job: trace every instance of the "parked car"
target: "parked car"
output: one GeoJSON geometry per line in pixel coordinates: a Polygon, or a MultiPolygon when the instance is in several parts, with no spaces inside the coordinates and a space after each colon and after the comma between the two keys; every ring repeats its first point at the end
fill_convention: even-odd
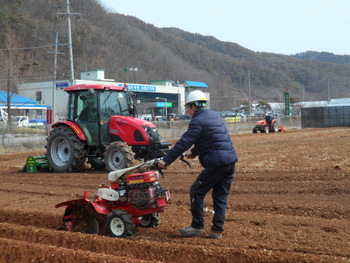
{"type": "Polygon", "coordinates": [[[237,116],[241,117],[241,120],[245,121],[246,119],[247,121],[247,115],[246,115],[242,113],[238,113],[237,116]]]}
{"type": "Polygon", "coordinates": [[[185,115],[178,116],[178,120],[190,120],[191,118],[191,116],[187,114],[185,115]]]}
{"type": "Polygon", "coordinates": [[[26,116],[13,116],[12,119],[12,124],[20,127],[27,127],[29,124],[29,118],[26,116]]]}
{"type": "Polygon", "coordinates": [[[154,120],[153,119],[153,118],[151,114],[144,114],[139,117],[137,117],[143,120],[150,121],[154,120]]]}
{"type": "Polygon", "coordinates": [[[234,114],[227,114],[229,115],[224,115],[223,118],[225,121],[226,122],[239,122],[241,121],[241,117],[238,116],[234,114]]]}

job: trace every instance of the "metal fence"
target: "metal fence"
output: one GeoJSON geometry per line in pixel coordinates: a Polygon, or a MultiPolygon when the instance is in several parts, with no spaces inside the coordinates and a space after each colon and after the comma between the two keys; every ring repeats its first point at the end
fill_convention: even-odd
{"type": "MultiPolygon", "coordinates": [[[[0,124],[0,153],[19,151],[25,152],[23,151],[40,150],[45,151],[46,139],[52,126],[24,127],[9,127],[0,124]]],[[[188,129],[189,120],[183,121],[172,121],[168,122],[164,121],[153,122],[158,128],[160,135],[163,140],[174,140],[179,139],[184,132],[188,129]]],[[[259,119],[253,119],[249,121],[231,122],[227,120],[226,125],[230,133],[231,134],[252,133],[252,129],[255,125],[255,122],[259,119]]],[[[279,118],[279,126],[283,126],[287,129],[300,129],[300,117],[289,117],[283,116],[279,118]]]]}
{"type": "Polygon", "coordinates": [[[44,146],[46,143],[46,139],[50,127],[48,126],[32,127],[28,127],[8,126],[0,122],[0,153],[12,152],[17,151],[22,152],[34,150],[41,150],[39,149],[45,150],[44,146]]]}
{"type": "MultiPolygon", "coordinates": [[[[187,130],[189,121],[185,121],[160,122],[152,122],[157,126],[162,139],[167,140],[172,140],[180,138],[183,133],[187,130]]],[[[251,120],[247,120],[238,122],[234,122],[226,121],[226,125],[230,134],[252,133],[252,130],[255,125],[255,122],[260,118],[252,118],[251,120]]],[[[301,129],[301,123],[300,116],[282,116],[278,118],[278,124],[280,127],[283,126],[287,129],[301,129]]]]}
{"type": "Polygon", "coordinates": [[[301,110],[301,128],[314,128],[337,127],[350,127],[350,106],[334,106],[330,107],[325,107],[303,108],[301,110]]]}

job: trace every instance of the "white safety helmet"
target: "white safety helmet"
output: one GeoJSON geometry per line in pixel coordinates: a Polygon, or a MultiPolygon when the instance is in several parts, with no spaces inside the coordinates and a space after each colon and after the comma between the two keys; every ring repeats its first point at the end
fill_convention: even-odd
{"type": "Polygon", "coordinates": [[[186,104],[199,101],[208,101],[208,100],[203,92],[199,90],[195,90],[195,91],[190,92],[187,97],[186,104]]]}

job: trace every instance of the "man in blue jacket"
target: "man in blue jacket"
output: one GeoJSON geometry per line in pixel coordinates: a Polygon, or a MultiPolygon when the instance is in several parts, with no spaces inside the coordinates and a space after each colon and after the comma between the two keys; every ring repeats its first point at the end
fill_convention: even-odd
{"type": "Polygon", "coordinates": [[[192,222],[190,227],[180,229],[179,232],[184,236],[190,237],[203,235],[204,229],[204,217],[203,213],[204,205],[204,199],[207,193],[212,189],[212,195],[214,206],[214,214],[212,222],[211,233],[207,234],[207,238],[220,239],[222,235],[225,218],[227,200],[235,169],[235,163],[239,160],[224,122],[214,111],[207,109],[207,99],[204,93],[198,89],[188,94],[186,104],[186,108],[191,117],[188,129],[170,151],[164,156],[162,161],[159,161],[159,166],[163,168],[173,162],[183,153],[189,149],[194,145],[187,157],[192,159],[198,156],[201,164],[204,168],[190,188],[190,198],[191,204],[192,222]]]}

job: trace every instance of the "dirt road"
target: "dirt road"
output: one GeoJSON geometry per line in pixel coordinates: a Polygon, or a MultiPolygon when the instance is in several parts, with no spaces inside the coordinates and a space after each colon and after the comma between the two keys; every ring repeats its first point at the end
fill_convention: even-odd
{"type": "MultiPolygon", "coordinates": [[[[54,209],[55,204],[68,200],[82,198],[84,190],[88,190],[90,199],[101,183],[107,182],[107,173],[103,171],[86,171],[74,174],[63,174],[40,172],[35,173],[17,172],[22,168],[29,153],[2,154],[0,160],[0,262],[172,262],[176,263],[213,262],[350,262],[350,128],[345,128],[298,130],[267,134],[240,134],[232,137],[240,158],[230,196],[224,235],[223,240],[208,240],[202,237],[188,238],[181,238],[177,229],[189,226],[191,218],[189,208],[189,187],[201,168],[196,160],[190,160],[194,168],[190,169],[178,161],[165,170],[165,178],[161,180],[162,185],[170,189],[172,200],[170,205],[162,215],[162,224],[154,229],[137,228],[135,235],[124,239],[55,230],[60,226],[64,208],[54,209]]],[[[206,232],[209,232],[212,213],[206,212],[206,232]]],[[[206,207],[213,209],[209,194],[206,200],[206,207]]],[[[43,151],[30,153],[34,155],[42,155],[43,151]]]]}

